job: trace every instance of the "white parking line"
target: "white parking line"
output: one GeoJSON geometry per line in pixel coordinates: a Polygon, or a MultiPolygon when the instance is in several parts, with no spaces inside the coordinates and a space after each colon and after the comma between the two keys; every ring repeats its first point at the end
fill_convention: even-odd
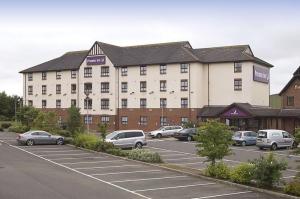
{"type": "Polygon", "coordinates": [[[36,153],[53,153],[51,152],[56,153],[70,152],[76,151],[80,151],[81,150],[76,150],[72,149],[74,150],[67,150],[53,151],[49,150],[51,151],[33,151],[36,153]]]}
{"type": "Polygon", "coordinates": [[[159,156],[165,157],[169,157],[170,155],[170,157],[175,156],[182,156],[186,154],[163,154],[159,156]]]}
{"type": "Polygon", "coordinates": [[[78,153],[76,154],[55,154],[41,155],[42,157],[55,156],[71,156],[82,155],[86,155],[91,153],[78,153]]]}
{"type": "Polygon", "coordinates": [[[224,194],[216,195],[207,196],[196,198],[191,198],[194,199],[204,199],[213,198],[225,196],[236,195],[250,193],[253,191],[245,191],[243,192],[237,192],[224,194]]]}
{"type": "Polygon", "coordinates": [[[98,163],[113,162],[121,162],[125,160],[105,160],[103,161],[98,161],[84,162],[77,162],[67,163],[69,162],[63,163],[59,163],[62,164],[67,165],[82,164],[87,164],[98,163]]]}
{"type": "Polygon", "coordinates": [[[34,156],[49,162],[53,164],[57,165],[72,171],[76,173],[80,174],[93,179],[100,182],[105,183],[107,184],[115,187],[128,192],[136,195],[146,199],[152,199],[150,198],[145,196],[139,193],[137,193],[128,189],[125,188],[118,185],[116,185],[107,181],[100,179],[90,175],[74,169],[58,163],[43,157],[28,151],[27,151],[24,149],[17,147],[18,146],[8,145],[14,148],[18,149],[34,156]]]}
{"type": "Polygon", "coordinates": [[[288,176],[284,177],[281,177],[285,179],[290,178],[294,178],[296,176],[288,176]]]}
{"type": "Polygon", "coordinates": [[[74,157],[60,158],[52,158],[54,159],[51,158],[50,160],[68,160],[83,159],[100,159],[109,158],[107,156],[103,157],[90,156],[88,157],[74,157]]]}
{"type": "Polygon", "coordinates": [[[97,176],[112,175],[126,174],[137,173],[149,173],[162,172],[162,170],[142,170],[144,171],[140,171],[124,172],[116,172],[108,173],[104,173],[96,174],[98,173],[93,174],[89,174],[93,176],[97,176]]]}
{"type": "Polygon", "coordinates": [[[200,184],[196,184],[184,185],[180,186],[166,187],[155,188],[147,189],[138,190],[134,190],[134,192],[140,192],[151,191],[160,190],[171,189],[182,188],[189,187],[198,186],[202,186],[213,185],[217,183],[202,183],[200,184]]]}
{"type": "Polygon", "coordinates": [[[63,147],[65,146],[57,147],[58,146],[52,147],[46,147],[48,148],[41,147],[27,146],[22,146],[20,147],[19,145],[19,148],[26,149],[30,149],[30,151],[33,150],[44,150],[42,149],[46,150],[50,150],[55,149],[56,150],[61,149],[59,150],[64,149],[71,149],[68,147],[63,147]]]}
{"type": "Polygon", "coordinates": [[[94,169],[105,168],[111,168],[126,167],[143,167],[140,165],[135,165],[130,164],[126,165],[120,165],[110,166],[112,165],[101,167],[87,167],[75,168],[73,169],[84,170],[94,169]]]}
{"type": "Polygon", "coordinates": [[[111,181],[113,183],[117,183],[128,182],[143,181],[154,180],[167,179],[178,178],[189,177],[187,176],[182,175],[184,176],[170,176],[164,177],[152,178],[136,179],[123,180],[111,181]]]}
{"type": "Polygon", "coordinates": [[[193,157],[189,158],[175,158],[167,159],[163,159],[166,161],[179,160],[183,160],[196,159],[206,159],[206,157],[193,157]]]}

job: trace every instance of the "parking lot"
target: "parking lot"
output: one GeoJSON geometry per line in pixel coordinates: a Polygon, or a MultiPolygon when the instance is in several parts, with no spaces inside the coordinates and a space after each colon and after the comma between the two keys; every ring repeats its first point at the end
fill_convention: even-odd
{"type": "MultiPolygon", "coordinates": [[[[70,175],[78,176],[72,183],[79,181],[86,180],[84,186],[73,191],[75,192],[81,189],[86,189],[81,191],[88,193],[90,184],[98,183],[99,189],[99,198],[162,198],[170,198],[174,199],[185,198],[189,199],[220,198],[274,198],[276,197],[256,192],[195,177],[163,169],[159,167],[143,164],[135,161],[125,160],[117,157],[113,157],[106,154],[90,152],[66,145],[62,146],[50,145],[42,145],[29,147],[25,146],[18,146],[14,139],[15,135],[11,133],[0,133],[1,146],[0,157],[6,157],[11,153],[10,159],[20,156],[25,156],[29,160],[31,165],[37,169],[42,165],[51,167],[52,172],[42,174],[47,178],[47,183],[52,180],[56,183],[60,184],[59,178],[49,177],[55,173],[66,172],[70,175]],[[103,190],[107,186],[110,188],[103,190]],[[15,153],[19,154],[13,155],[15,153]]],[[[158,150],[166,161],[174,161],[171,159],[180,159],[184,158],[182,153],[175,153],[159,149],[158,150]]],[[[23,172],[31,169],[21,159],[18,166],[14,169],[21,169],[23,172]]],[[[21,180],[18,176],[18,181],[33,181],[39,177],[34,177],[25,175],[21,180]],[[33,179],[26,179],[26,177],[31,178],[33,179]]],[[[10,198],[5,195],[8,191],[0,188],[1,198],[10,198]]],[[[7,179],[2,178],[5,174],[0,171],[0,175],[4,175],[0,179],[1,187],[5,183],[7,179]]],[[[60,188],[50,187],[59,194],[64,191],[60,188]]],[[[1,164],[5,165],[6,158],[1,158],[1,164]]],[[[149,145],[154,151],[153,144],[163,142],[154,142],[149,145]]],[[[29,184],[25,184],[29,188],[34,189],[29,184]]],[[[185,156],[192,159],[195,156],[185,156]]],[[[20,197],[13,198],[24,198],[21,194],[20,197]]],[[[55,197],[58,198],[69,198],[67,197],[55,197]]],[[[75,199],[81,197],[71,197],[75,199]]],[[[17,192],[19,189],[13,189],[17,192]]],[[[14,161],[18,162],[18,158],[14,161]]],[[[11,171],[16,173],[17,171],[11,171]]]]}
{"type": "MultiPolygon", "coordinates": [[[[161,139],[148,139],[148,147],[150,150],[158,152],[162,157],[164,161],[169,163],[201,170],[205,168],[207,163],[203,161],[207,158],[196,155],[196,142],[189,142],[179,141],[173,138],[165,138],[161,139]]],[[[237,146],[231,146],[233,154],[225,157],[223,161],[230,166],[234,166],[242,162],[246,162],[249,160],[253,160],[271,152],[267,150],[260,150],[255,146],[247,146],[243,147],[237,146]]],[[[292,179],[296,175],[297,171],[296,170],[300,160],[300,156],[298,155],[291,154],[291,151],[286,149],[283,149],[272,152],[278,157],[276,158],[282,159],[288,162],[288,170],[284,171],[282,176],[283,180],[288,181],[292,179]]]]}

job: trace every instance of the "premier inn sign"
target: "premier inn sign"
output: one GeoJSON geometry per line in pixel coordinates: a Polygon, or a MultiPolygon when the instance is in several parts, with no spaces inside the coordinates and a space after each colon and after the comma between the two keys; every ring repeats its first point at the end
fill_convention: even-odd
{"type": "Polygon", "coordinates": [[[106,57],[102,55],[97,55],[99,56],[90,56],[86,58],[86,64],[89,65],[104,65],[106,62],[106,57]]]}
{"type": "Polygon", "coordinates": [[[269,83],[269,70],[268,68],[264,68],[257,66],[254,65],[253,68],[253,80],[259,82],[265,83],[269,83]]]}

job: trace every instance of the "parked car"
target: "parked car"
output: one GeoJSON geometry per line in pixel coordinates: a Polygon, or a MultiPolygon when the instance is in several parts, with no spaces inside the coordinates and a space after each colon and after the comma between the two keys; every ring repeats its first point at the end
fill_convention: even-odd
{"type": "Polygon", "coordinates": [[[53,135],[45,131],[42,131],[36,130],[34,131],[29,131],[19,135],[16,140],[20,144],[25,144],[29,146],[35,145],[38,144],[55,144],[60,145],[64,144],[64,137],[56,135],[53,135]]]}
{"type": "Polygon", "coordinates": [[[175,133],[174,136],[176,138],[179,140],[185,140],[190,141],[194,140],[194,136],[195,136],[197,132],[197,128],[186,128],[188,129],[183,129],[178,132],[175,133]]]}
{"type": "Polygon", "coordinates": [[[232,137],[233,142],[235,142],[232,144],[237,145],[245,146],[248,145],[254,145],[256,144],[257,134],[256,132],[250,131],[236,131],[232,137]]]}
{"type": "Polygon", "coordinates": [[[267,130],[262,130],[258,131],[257,140],[256,146],[260,148],[260,149],[267,148],[271,148],[269,149],[275,150],[278,148],[292,148],[297,146],[295,140],[292,135],[285,131],[281,130],[269,129],[265,129],[267,130]]]}
{"type": "Polygon", "coordinates": [[[157,130],[150,132],[150,136],[154,138],[158,138],[172,136],[176,133],[183,129],[183,127],[179,126],[164,126],[162,127],[157,130]]]}
{"type": "Polygon", "coordinates": [[[107,135],[105,141],[108,142],[112,143],[116,146],[122,148],[141,148],[146,145],[147,145],[146,138],[144,132],[141,130],[123,130],[119,131],[115,131],[107,135]]]}

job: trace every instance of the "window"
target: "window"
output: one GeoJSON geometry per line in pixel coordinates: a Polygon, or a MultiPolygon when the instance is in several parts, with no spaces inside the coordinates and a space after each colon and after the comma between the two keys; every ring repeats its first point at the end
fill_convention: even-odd
{"type": "Polygon", "coordinates": [[[127,138],[140,137],[144,136],[142,132],[140,131],[132,131],[130,132],[126,132],[125,138],[126,137],[127,138]]]}
{"type": "Polygon", "coordinates": [[[71,106],[76,106],[76,99],[71,99],[71,106]]]}
{"type": "Polygon", "coordinates": [[[77,71],[73,70],[71,70],[71,78],[74,79],[76,78],[77,71]]]}
{"type": "Polygon", "coordinates": [[[61,108],[61,100],[56,100],[56,108],[61,108]]]}
{"type": "Polygon", "coordinates": [[[141,67],[140,65],[140,75],[146,75],[147,71],[147,66],[146,65],[142,65],[141,67]]]}
{"type": "Polygon", "coordinates": [[[123,108],[127,108],[128,104],[128,100],[126,99],[121,99],[121,107],[123,108]]]}
{"type": "Polygon", "coordinates": [[[28,100],[28,106],[33,106],[33,101],[32,100],[28,100]]]}
{"type": "Polygon", "coordinates": [[[47,101],[46,100],[42,100],[42,108],[46,108],[47,106],[47,101]]]}
{"type": "Polygon", "coordinates": [[[188,118],[186,117],[181,117],[181,122],[182,126],[183,124],[188,123],[188,118]]]}
{"type": "Polygon", "coordinates": [[[109,75],[109,67],[107,66],[102,66],[101,69],[101,77],[108,77],[109,75]]]}
{"type": "Polygon", "coordinates": [[[109,116],[101,116],[101,123],[107,124],[108,122],[109,124],[110,118],[109,116]]]}
{"type": "Polygon", "coordinates": [[[282,134],[283,134],[283,138],[291,138],[291,135],[287,132],[283,131],[282,134]]]}
{"type": "Polygon", "coordinates": [[[160,65],[160,74],[166,74],[167,69],[167,65],[160,65]]]}
{"type": "Polygon", "coordinates": [[[147,86],[146,81],[141,81],[140,84],[140,92],[146,92],[146,88],[147,86]]]}
{"type": "Polygon", "coordinates": [[[33,86],[28,86],[28,95],[33,95],[33,86]]]}
{"type": "Polygon", "coordinates": [[[146,126],[144,125],[147,125],[147,117],[145,116],[140,116],[140,123],[139,121],[140,125],[146,126]]]}
{"type": "Polygon", "coordinates": [[[167,82],[165,80],[161,80],[160,83],[160,91],[162,92],[166,92],[167,88],[167,82]]]}
{"type": "Polygon", "coordinates": [[[84,123],[87,124],[92,124],[92,116],[90,115],[85,115],[84,118],[84,123]]]}
{"type": "Polygon", "coordinates": [[[121,92],[123,93],[127,93],[128,86],[127,82],[122,82],[121,85],[121,92]]]}
{"type": "Polygon", "coordinates": [[[101,93],[109,93],[109,82],[101,82],[101,93]]]}
{"type": "Polygon", "coordinates": [[[140,101],[140,108],[146,108],[147,104],[146,98],[141,98],[140,101]]]}
{"type": "Polygon", "coordinates": [[[121,119],[121,124],[123,125],[127,125],[128,123],[128,117],[126,116],[122,116],[121,119]]]}
{"type": "Polygon", "coordinates": [[[165,98],[160,98],[160,108],[166,108],[167,106],[167,99],[165,98]]]}
{"type": "Polygon", "coordinates": [[[47,93],[47,89],[46,85],[42,85],[42,95],[46,95],[47,93]]]}
{"type": "Polygon", "coordinates": [[[76,93],[76,84],[71,84],[71,93],[74,94],[76,93]]]}
{"type": "Polygon", "coordinates": [[[84,92],[89,94],[92,93],[92,83],[85,83],[84,86],[84,92]]]}
{"type": "Polygon", "coordinates": [[[160,117],[160,126],[166,126],[167,124],[167,117],[160,117]]]}
{"type": "Polygon", "coordinates": [[[128,70],[128,68],[126,67],[121,67],[121,76],[127,76],[128,70]]]}
{"type": "Polygon", "coordinates": [[[61,79],[61,71],[56,71],[56,79],[61,79]]]}
{"type": "Polygon", "coordinates": [[[47,73],[46,72],[42,72],[42,80],[46,80],[47,78],[47,73]]]}
{"type": "Polygon", "coordinates": [[[56,94],[61,94],[61,86],[62,85],[58,84],[56,86],[56,94]]]}
{"type": "Polygon", "coordinates": [[[287,106],[294,106],[294,96],[287,96],[287,106]]]}
{"type": "Polygon", "coordinates": [[[180,69],[181,69],[181,73],[188,73],[189,64],[181,64],[180,69]]]}
{"type": "Polygon", "coordinates": [[[28,81],[32,81],[33,79],[33,73],[28,73],[28,81]]]}
{"type": "Polygon", "coordinates": [[[242,89],[242,79],[234,79],[234,90],[237,91],[241,91],[242,89]]]}
{"type": "Polygon", "coordinates": [[[181,98],[181,108],[188,108],[188,98],[181,98]]]}
{"type": "Polygon", "coordinates": [[[92,109],[92,99],[88,98],[86,99],[84,99],[84,109],[92,109]]]}
{"type": "Polygon", "coordinates": [[[105,110],[109,109],[109,99],[101,99],[101,109],[105,110]]]}
{"type": "Polygon", "coordinates": [[[181,80],[181,91],[188,91],[188,80],[184,79],[186,80],[181,80]]]}
{"type": "Polygon", "coordinates": [[[91,67],[88,67],[84,68],[84,76],[85,78],[89,78],[92,77],[92,68],[91,67]]]}
{"type": "Polygon", "coordinates": [[[235,63],[234,64],[234,73],[241,73],[242,71],[242,63],[238,62],[237,62],[235,63]]]}

